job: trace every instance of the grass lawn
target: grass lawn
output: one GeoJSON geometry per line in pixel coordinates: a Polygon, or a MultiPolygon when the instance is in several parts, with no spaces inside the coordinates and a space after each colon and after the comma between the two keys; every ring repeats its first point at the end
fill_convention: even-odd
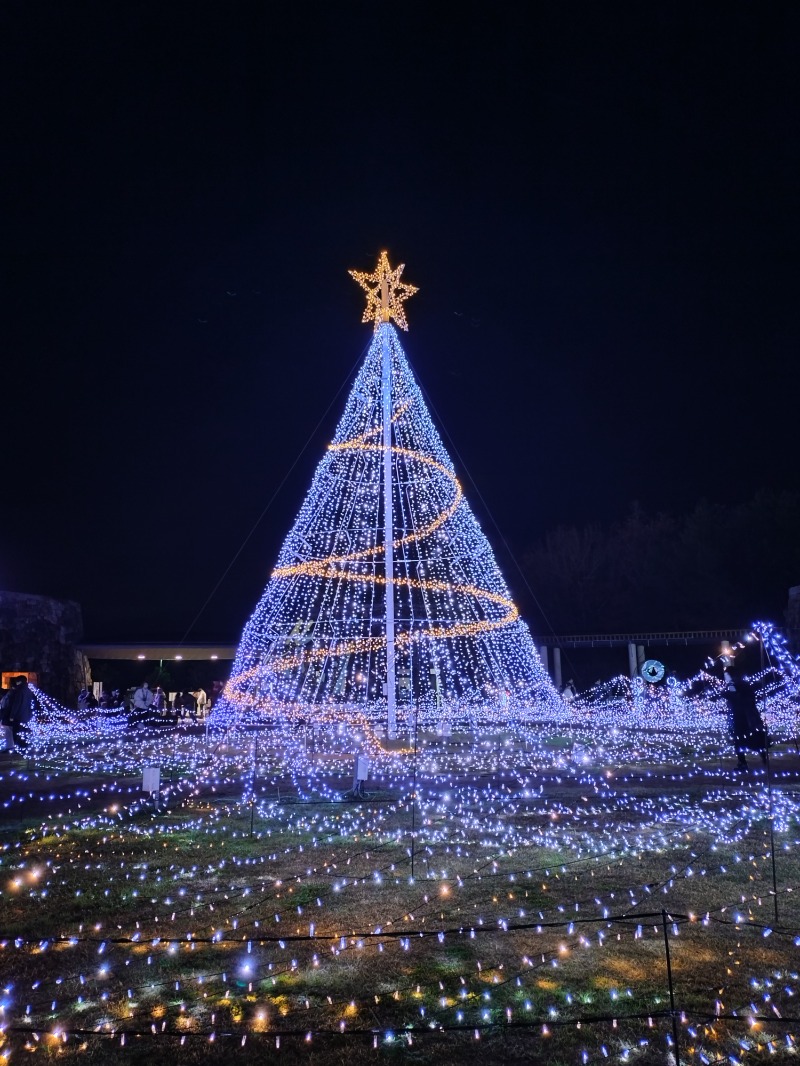
{"type": "Polygon", "coordinates": [[[227,785],[176,790],[167,810],[157,813],[127,792],[122,802],[98,787],[95,804],[44,813],[15,808],[0,831],[0,1062],[195,1063],[521,1062],[582,1063],[674,1061],[673,1022],[681,1063],[795,1061],[800,1015],[794,1001],[800,988],[800,856],[794,794],[800,766],[790,751],[776,757],[774,800],[778,920],[775,916],[767,792],[761,774],[743,780],[727,770],[694,764],[600,768],[570,776],[555,768],[486,781],[455,774],[421,782],[413,812],[409,787],[388,780],[372,783],[363,802],[340,802],[302,782],[266,775],[256,780],[257,803],[252,811],[231,771],[227,785]],[[671,1015],[666,945],[672,968],[675,1015],[671,1015]]]}

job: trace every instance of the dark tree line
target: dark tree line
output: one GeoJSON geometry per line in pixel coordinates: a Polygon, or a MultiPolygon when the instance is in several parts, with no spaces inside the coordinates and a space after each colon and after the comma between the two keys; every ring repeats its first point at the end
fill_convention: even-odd
{"type": "Polygon", "coordinates": [[[523,567],[549,624],[556,633],[676,630],[748,625],[764,617],[783,624],[789,586],[800,584],[800,493],[762,491],[746,504],[728,505],[701,502],[688,514],[647,513],[636,504],[624,520],[609,526],[561,527],[550,532],[523,556],[523,567]]]}

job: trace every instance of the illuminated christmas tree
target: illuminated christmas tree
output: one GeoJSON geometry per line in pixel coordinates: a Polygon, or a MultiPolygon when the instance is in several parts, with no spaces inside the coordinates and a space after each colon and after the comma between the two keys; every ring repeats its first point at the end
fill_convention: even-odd
{"type": "Polygon", "coordinates": [[[498,568],[491,549],[467,503],[449,457],[434,426],[391,320],[407,330],[402,303],[417,290],[399,280],[403,266],[392,269],[384,252],[373,274],[350,272],[368,294],[364,320],[374,322],[374,338],[352,388],[334,438],[317,469],[305,501],[285,541],[265,591],[243,633],[226,696],[226,706],[238,713],[272,714],[284,721],[315,716],[346,720],[351,713],[385,725],[390,737],[407,722],[412,706],[450,727],[529,716],[557,698],[498,568]]]}

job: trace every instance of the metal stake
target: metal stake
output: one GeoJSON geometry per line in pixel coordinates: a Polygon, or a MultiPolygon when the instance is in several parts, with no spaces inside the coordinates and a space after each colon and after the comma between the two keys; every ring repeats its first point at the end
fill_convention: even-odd
{"type": "Polygon", "coordinates": [[[778,896],[776,872],[775,846],[774,837],[774,812],[771,779],[771,773],[769,757],[769,744],[768,737],[766,737],[765,760],[767,779],[769,810],[770,840],[774,909],[776,924],[779,919],[778,896]]]}
{"type": "Polygon", "coordinates": [[[387,736],[391,739],[396,737],[395,631],[394,596],[394,541],[392,483],[392,453],[391,448],[392,426],[392,358],[388,325],[382,328],[382,406],[383,428],[383,492],[384,514],[384,552],[386,581],[385,596],[387,657],[387,736]]]}
{"type": "Polygon", "coordinates": [[[255,801],[256,779],[257,744],[257,735],[254,740],[253,757],[253,769],[251,789],[250,833],[250,839],[254,834],[254,819],[255,801]]]}
{"type": "Polygon", "coordinates": [[[417,776],[417,748],[418,708],[414,708],[414,724],[412,789],[412,811],[411,834],[411,878],[414,879],[415,841],[416,784],[417,776]]]}
{"type": "Polygon", "coordinates": [[[670,1001],[670,1011],[672,1019],[672,1025],[676,1066],[680,1066],[679,1047],[677,1020],[676,1014],[673,983],[667,925],[667,915],[666,910],[662,909],[663,934],[665,943],[666,961],[670,1001]]]}

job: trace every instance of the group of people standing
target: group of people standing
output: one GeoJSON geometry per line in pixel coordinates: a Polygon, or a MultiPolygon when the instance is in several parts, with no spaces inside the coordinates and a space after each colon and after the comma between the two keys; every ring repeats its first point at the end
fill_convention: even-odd
{"type": "Polygon", "coordinates": [[[162,687],[157,685],[153,691],[145,680],[133,693],[133,715],[141,718],[154,717],[162,718],[171,713],[175,718],[184,717],[196,718],[205,716],[209,705],[207,694],[202,688],[190,691],[171,693],[169,701],[162,687]]]}
{"type": "Polygon", "coordinates": [[[115,689],[110,692],[104,690],[98,699],[94,692],[88,686],[84,686],[79,693],[77,703],[78,710],[94,709],[99,707],[104,709],[113,708],[125,708],[125,699],[120,689],[115,689]]]}
{"type": "Polygon", "coordinates": [[[78,695],[77,704],[79,710],[99,708],[118,708],[131,712],[134,718],[141,720],[152,718],[163,718],[168,716],[196,718],[205,716],[211,704],[205,691],[202,687],[192,691],[184,691],[167,694],[160,685],[152,689],[146,680],[126,696],[120,689],[114,689],[109,693],[104,691],[100,697],[95,696],[91,688],[87,685],[82,688],[78,695]]]}
{"type": "MultiPolygon", "coordinates": [[[[755,693],[749,681],[736,669],[732,660],[723,661],[724,697],[727,707],[727,724],[737,755],[737,768],[744,771],[749,769],[746,758],[746,751],[756,752],[767,765],[768,738],[764,722],[758,709],[755,693]]],[[[145,680],[134,690],[131,710],[134,718],[140,720],[188,717],[204,717],[211,706],[204,688],[171,694],[169,700],[161,685],[152,690],[145,680]]],[[[24,674],[11,679],[10,688],[0,696],[0,725],[4,731],[2,747],[24,747],[24,731],[33,714],[33,697],[24,674]]],[[[101,706],[127,708],[127,703],[120,690],[116,689],[98,700],[86,684],[78,695],[78,709],[85,709],[101,706]]],[[[568,702],[575,699],[574,683],[569,681],[562,696],[568,702]]]]}

